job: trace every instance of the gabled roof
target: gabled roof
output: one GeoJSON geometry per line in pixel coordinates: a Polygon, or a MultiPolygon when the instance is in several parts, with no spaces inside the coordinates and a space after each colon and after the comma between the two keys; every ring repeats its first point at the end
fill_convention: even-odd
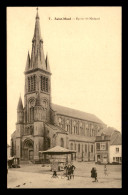
{"type": "Polygon", "coordinates": [[[100,132],[98,133],[99,137],[102,133],[109,136],[112,136],[113,133],[121,133],[119,131],[112,127],[108,127],[106,128],[102,129],[104,130],[100,130],[100,132]]]}
{"type": "Polygon", "coordinates": [[[117,135],[112,136],[110,143],[110,145],[121,145],[122,143],[121,134],[117,134],[117,135]]]}
{"type": "Polygon", "coordinates": [[[85,120],[98,123],[103,124],[104,124],[103,121],[102,121],[97,117],[93,114],[88,113],[78,110],[73,109],[66,107],[54,104],[52,104],[52,109],[57,112],[57,114],[65,115],[67,116],[76,118],[85,120]]]}
{"type": "Polygon", "coordinates": [[[110,139],[110,145],[121,145],[121,133],[119,131],[112,127],[107,127],[109,128],[104,129],[99,132],[97,137],[96,138],[96,142],[99,138],[99,141],[101,139],[101,135],[104,134],[107,138],[107,135],[110,139]]]}

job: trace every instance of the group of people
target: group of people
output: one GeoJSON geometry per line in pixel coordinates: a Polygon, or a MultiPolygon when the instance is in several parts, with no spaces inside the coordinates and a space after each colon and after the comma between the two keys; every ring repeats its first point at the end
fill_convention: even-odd
{"type": "MultiPolygon", "coordinates": [[[[71,180],[73,178],[74,180],[74,171],[76,167],[72,164],[74,163],[68,163],[70,164],[67,163],[64,168],[65,172],[65,176],[69,179],[67,180],[71,180]]],[[[98,182],[98,177],[97,179],[98,175],[97,172],[96,167],[93,167],[91,170],[91,177],[95,179],[93,182],[98,182]]],[[[104,165],[104,172],[105,176],[108,175],[107,171],[107,167],[108,166],[104,165]]],[[[53,177],[58,177],[56,171],[55,172],[54,170],[52,178],[53,177]]]]}
{"type": "MultiPolygon", "coordinates": [[[[74,166],[72,162],[68,164],[69,163],[67,163],[64,168],[64,173],[66,174],[64,174],[68,179],[69,181],[72,177],[74,180],[74,171],[76,167],[74,166]]],[[[57,172],[55,169],[53,172],[52,178],[58,178],[57,172]]]]}
{"type": "Polygon", "coordinates": [[[73,163],[69,164],[67,164],[64,168],[66,172],[66,176],[68,179],[69,181],[72,177],[74,180],[74,171],[76,167],[73,165],[73,163]]]}

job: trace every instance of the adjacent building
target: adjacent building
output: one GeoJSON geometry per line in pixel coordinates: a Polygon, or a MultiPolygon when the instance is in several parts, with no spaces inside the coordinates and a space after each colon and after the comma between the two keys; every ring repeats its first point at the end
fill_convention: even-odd
{"type": "Polygon", "coordinates": [[[122,161],[122,155],[121,151],[122,151],[121,137],[121,133],[119,131],[112,129],[114,128],[109,127],[100,132],[100,135],[96,136],[95,143],[95,162],[100,163],[112,163],[116,162],[117,163],[121,163],[122,161]]]}
{"type": "Polygon", "coordinates": [[[28,53],[26,65],[24,75],[25,73],[25,84],[24,105],[20,96],[17,108],[17,116],[16,129],[12,135],[11,140],[12,156],[16,155],[18,157],[22,160],[30,160],[36,163],[40,161],[39,155],[39,151],[46,150],[53,147],[57,145],[67,148],[76,150],[77,152],[75,158],[79,161],[95,161],[95,139],[98,133],[103,130],[106,126],[98,117],[92,114],[65,107],[58,105],[52,103],[51,96],[51,73],[48,55],[45,57],[43,49],[43,40],[41,36],[40,23],[39,15],[37,10],[35,25],[34,34],[32,41],[32,48],[31,55],[28,53]]]}
{"type": "Polygon", "coordinates": [[[110,140],[110,136],[108,136],[103,133],[102,132],[101,136],[96,136],[95,145],[95,162],[104,163],[108,163],[109,161],[109,148],[110,140]]]}
{"type": "Polygon", "coordinates": [[[110,163],[117,163],[121,164],[122,162],[122,141],[121,134],[119,133],[115,134],[117,135],[113,135],[113,139],[111,139],[110,144],[109,160],[110,163]]]}

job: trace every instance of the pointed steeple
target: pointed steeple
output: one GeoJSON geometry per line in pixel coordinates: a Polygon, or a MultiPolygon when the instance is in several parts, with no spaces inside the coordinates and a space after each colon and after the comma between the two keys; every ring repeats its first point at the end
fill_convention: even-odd
{"type": "Polygon", "coordinates": [[[40,18],[39,20],[38,8],[37,11],[36,18],[35,27],[34,34],[32,42],[32,46],[31,59],[31,69],[39,68],[45,70],[46,70],[46,66],[44,54],[43,47],[43,41],[41,37],[40,22],[39,23],[40,18]]]}
{"type": "Polygon", "coordinates": [[[26,68],[25,71],[29,70],[30,68],[30,59],[29,50],[28,53],[26,64],[26,68]]]}
{"type": "Polygon", "coordinates": [[[46,70],[49,72],[51,72],[50,69],[49,61],[48,54],[47,52],[46,57],[46,61],[45,59],[46,63],[46,70]]]}
{"type": "Polygon", "coordinates": [[[40,18],[39,19],[38,8],[37,10],[36,18],[35,27],[34,34],[33,41],[36,40],[36,41],[40,41],[41,39],[41,33],[39,20],[40,18]]]}
{"type": "Polygon", "coordinates": [[[17,110],[23,110],[23,106],[21,96],[20,96],[17,108],[17,110]]]}

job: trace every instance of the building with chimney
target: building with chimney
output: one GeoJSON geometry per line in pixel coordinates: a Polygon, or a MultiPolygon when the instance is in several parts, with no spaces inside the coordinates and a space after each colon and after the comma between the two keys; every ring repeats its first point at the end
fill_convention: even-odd
{"type": "Polygon", "coordinates": [[[106,127],[106,126],[99,118],[92,114],[65,107],[58,105],[53,104],[51,100],[51,73],[48,56],[47,54],[45,58],[43,47],[43,40],[41,36],[40,23],[40,19],[37,11],[36,19],[35,24],[34,35],[32,41],[32,47],[31,56],[28,52],[26,65],[24,75],[25,73],[25,86],[24,103],[24,107],[20,96],[17,108],[17,116],[16,129],[13,133],[11,137],[12,156],[16,156],[20,158],[20,160],[31,161],[35,163],[40,161],[39,151],[46,150],[53,147],[58,145],[66,148],[73,149],[77,151],[76,156],[76,160],[81,161],[94,161],[95,157],[95,148],[94,146],[96,134],[106,127]]]}

